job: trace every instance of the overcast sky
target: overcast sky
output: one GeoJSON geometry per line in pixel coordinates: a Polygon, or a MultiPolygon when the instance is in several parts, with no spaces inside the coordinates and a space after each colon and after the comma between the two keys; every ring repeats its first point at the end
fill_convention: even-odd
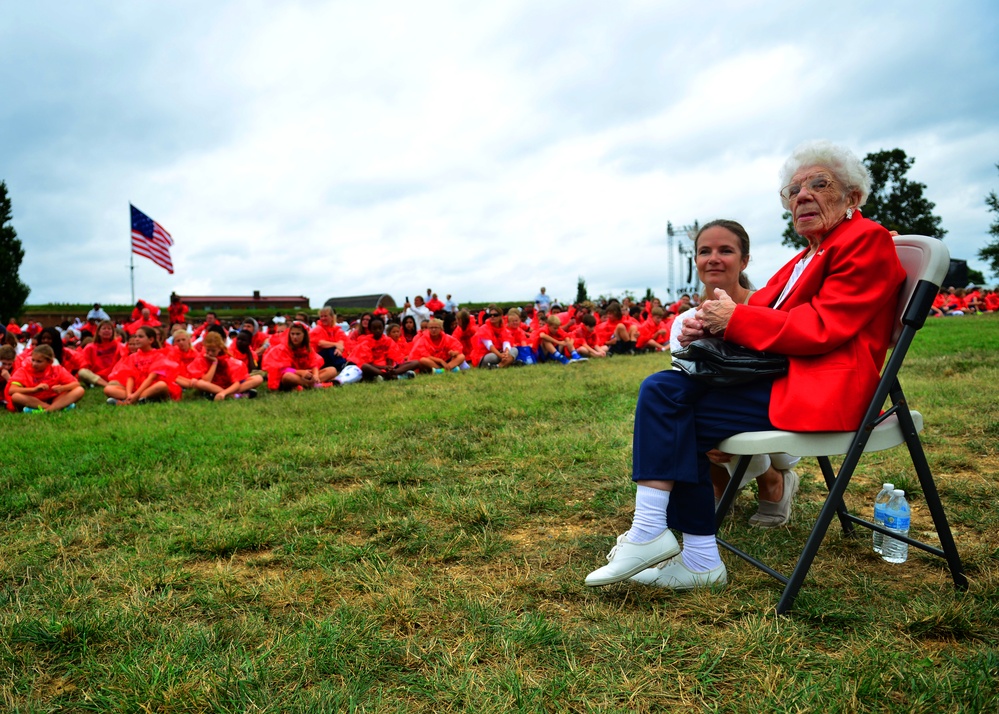
{"type": "Polygon", "coordinates": [[[429,288],[462,301],[531,300],[543,284],[553,296],[571,302],[581,275],[593,296],[651,289],[663,296],[668,286],[666,227],[725,217],[744,222],[754,242],[750,278],[761,284],[793,254],[783,246],[777,171],[795,144],[823,137],[865,153],[898,147],[917,160],[909,177],[925,184],[953,256],[983,270],[976,257],[993,219],[983,201],[999,184],[999,4],[995,0],[935,2],[676,2],[669,0],[528,2],[274,1],[69,2],[0,0],[0,180],[6,181],[25,258],[19,276],[32,290],[27,302],[129,302],[130,201],[173,235],[174,275],[136,255],[135,296],[165,305],[170,294],[306,295],[315,308],[332,296],[387,292],[398,301],[429,288]]]}

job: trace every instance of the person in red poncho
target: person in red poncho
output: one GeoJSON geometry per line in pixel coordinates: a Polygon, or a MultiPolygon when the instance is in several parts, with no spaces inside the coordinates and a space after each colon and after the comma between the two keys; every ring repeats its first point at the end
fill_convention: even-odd
{"type": "Polygon", "coordinates": [[[665,351],[669,349],[670,323],[664,320],[664,310],[658,306],[652,308],[649,318],[639,326],[636,350],[665,351]]]}
{"type": "Polygon", "coordinates": [[[194,361],[201,357],[202,351],[193,347],[191,335],[185,329],[179,328],[172,333],[172,344],[163,347],[164,354],[178,365],[176,380],[181,387],[186,389],[192,387],[194,379],[190,372],[190,367],[194,361]]]}
{"type": "Polygon", "coordinates": [[[517,358],[517,352],[510,342],[510,336],[503,323],[503,315],[496,305],[490,304],[486,311],[486,319],[485,324],[478,328],[473,339],[472,364],[477,367],[497,367],[504,368],[513,365],[517,358]]]}
{"type": "Polygon", "coordinates": [[[127,348],[117,337],[113,323],[109,321],[103,321],[98,325],[94,339],[79,352],[81,367],[77,375],[80,380],[95,386],[106,387],[109,382],[111,372],[115,365],[128,354],[127,348]]]}
{"type": "Polygon", "coordinates": [[[71,407],[84,396],[85,391],[76,379],[62,366],[55,364],[55,353],[49,345],[39,344],[33,350],[30,363],[14,371],[5,387],[5,395],[8,408],[13,411],[18,408],[27,413],[56,411],[71,407]]]}
{"type": "Polygon", "coordinates": [[[608,353],[608,348],[600,343],[596,328],[596,317],[588,312],[580,317],[579,324],[572,333],[574,347],[580,355],[590,358],[599,358],[606,357],[608,353]]]}
{"type": "Polygon", "coordinates": [[[418,361],[407,359],[398,342],[391,340],[384,332],[385,325],[381,318],[372,317],[368,324],[369,334],[357,340],[348,358],[350,362],[359,367],[364,379],[386,379],[409,378],[415,376],[415,370],[421,366],[418,361]]]}
{"type": "Polygon", "coordinates": [[[320,377],[323,361],[321,356],[313,350],[310,344],[308,327],[304,322],[295,321],[287,331],[287,339],[272,340],[271,346],[263,358],[263,369],[268,373],[268,389],[286,391],[310,388],[323,384],[320,377]]]}
{"type": "Polygon", "coordinates": [[[189,373],[193,379],[193,386],[200,390],[209,398],[217,402],[222,401],[227,397],[239,398],[244,397],[253,398],[257,396],[256,388],[263,383],[263,377],[258,375],[249,375],[243,361],[230,356],[221,336],[214,332],[208,332],[203,341],[203,356],[199,356],[189,367],[189,373]]]}
{"type": "Polygon", "coordinates": [[[432,314],[441,311],[445,309],[445,304],[439,300],[437,293],[432,293],[431,297],[427,300],[425,304],[432,314]]]}
{"type": "Polygon", "coordinates": [[[424,331],[414,340],[409,355],[409,359],[418,361],[423,372],[440,373],[447,371],[459,371],[461,366],[465,361],[465,356],[462,350],[461,343],[452,336],[443,333],[443,322],[436,318],[432,318],[428,323],[428,330],[424,331]]]}
{"type": "Polygon", "coordinates": [[[104,390],[110,405],[127,405],[165,399],[180,400],[183,391],[176,381],[178,364],[170,359],[162,351],[156,331],[150,326],[141,326],[130,338],[130,342],[135,344],[137,350],[120,361],[111,372],[109,383],[104,390]]]}
{"type": "Polygon", "coordinates": [[[633,351],[638,337],[638,330],[637,325],[633,325],[630,316],[626,316],[618,302],[611,302],[606,309],[606,318],[597,328],[599,337],[603,344],[607,345],[611,353],[620,354],[625,354],[633,351]]]}
{"type": "Polygon", "coordinates": [[[16,353],[14,347],[8,344],[0,344],[0,410],[6,410],[8,406],[6,394],[6,387],[14,370],[14,364],[16,353]]]}
{"type": "Polygon", "coordinates": [[[133,321],[139,320],[142,316],[143,310],[148,310],[151,317],[158,317],[160,313],[160,309],[159,307],[141,299],[137,301],[137,302],[131,314],[130,320],[133,321]]]}
{"type": "Polygon", "coordinates": [[[124,327],[129,334],[134,334],[139,327],[147,326],[150,327],[159,327],[163,325],[151,312],[148,308],[143,308],[138,319],[128,323],[124,327]]]}
{"type": "Polygon", "coordinates": [[[510,308],[507,313],[506,320],[506,329],[510,337],[510,343],[517,351],[517,364],[532,365],[537,364],[537,356],[533,344],[532,338],[524,329],[520,314],[520,310],[516,308],[510,308]]]}
{"type": "Polygon", "coordinates": [[[324,306],[320,311],[318,324],[311,330],[309,336],[312,347],[323,359],[323,369],[320,374],[320,379],[325,382],[334,379],[347,361],[344,356],[346,347],[347,337],[336,322],[336,315],[331,306],[324,306]]]}
{"type": "Polygon", "coordinates": [[[535,346],[539,363],[550,361],[555,361],[565,364],[584,360],[575,349],[573,338],[562,329],[559,317],[553,314],[548,316],[545,323],[535,334],[535,346]]]}
{"type": "Polygon", "coordinates": [[[170,297],[170,303],[168,307],[168,317],[170,326],[177,325],[182,325],[186,326],[186,316],[190,309],[187,305],[183,303],[180,297],[176,293],[172,293],[170,297]]]}
{"type": "Polygon", "coordinates": [[[471,357],[473,350],[473,342],[477,326],[472,319],[468,310],[462,309],[456,315],[456,326],[451,334],[462,344],[462,349],[468,361],[471,362],[471,357]]]}

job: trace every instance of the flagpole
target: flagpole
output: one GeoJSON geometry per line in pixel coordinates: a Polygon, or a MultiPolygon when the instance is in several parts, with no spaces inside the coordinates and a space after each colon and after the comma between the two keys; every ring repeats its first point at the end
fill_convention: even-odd
{"type": "MultiPolygon", "coordinates": [[[[136,302],[134,288],[134,253],[131,236],[130,239],[130,274],[131,296],[131,305],[135,306],[136,302]]],[[[130,202],[130,212],[131,214],[132,205],[130,202]]],[[[131,217],[130,219],[130,225],[131,223],[131,217]]]]}

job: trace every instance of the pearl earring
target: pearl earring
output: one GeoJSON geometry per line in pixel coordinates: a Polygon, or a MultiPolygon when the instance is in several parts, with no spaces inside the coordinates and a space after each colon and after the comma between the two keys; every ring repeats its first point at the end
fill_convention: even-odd
{"type": "Polygon", "coordinates": [[[854,208],[847,208],[846,211],[846,218],[847,220],[851,220],[854,212],[854,208]]]}

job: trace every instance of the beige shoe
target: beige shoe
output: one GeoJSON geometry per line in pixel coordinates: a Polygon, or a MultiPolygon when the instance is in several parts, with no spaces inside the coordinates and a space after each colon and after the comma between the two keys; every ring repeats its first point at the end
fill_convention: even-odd
{"type": "Polygon", "coordinates": [[[775,502],[760,500],[758,504],[758,511],[748,520],[751,526],[761,528],[775,528],[786,524],[790,520],[792,501],[799,487],[799,478],[795,471],[791,470],[780,471],[783,477],[783,494],[780,502],[775,502]]]}

